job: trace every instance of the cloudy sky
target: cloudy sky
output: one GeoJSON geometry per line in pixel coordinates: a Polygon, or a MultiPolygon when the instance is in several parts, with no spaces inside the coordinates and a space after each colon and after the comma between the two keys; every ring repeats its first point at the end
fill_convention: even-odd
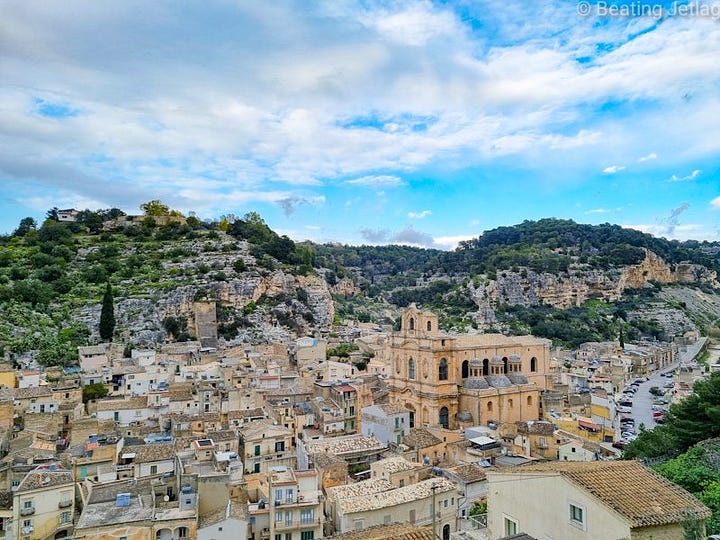
{"type": "Polygon", "coordinates": [[[23,216],[41,218],[49,207],[104,208],[115,206],[136,214],[140,203],[156,197],[173,207],[206,218],[257,210],[273,228],[294,238],[351,243],[404,243],[445,248],[490,228],[545,217],[571,218],[583,223],[618,223],[670,238],[720,240],[720,5],[709,0],[681,13],[676,4],[626,3],[624,13],[607,13],[604,2],[467,0],[435,2],[345,1],[121,1],[31,0],[3,3],[0,40],[0,232],[11,232],[23,216]]]}

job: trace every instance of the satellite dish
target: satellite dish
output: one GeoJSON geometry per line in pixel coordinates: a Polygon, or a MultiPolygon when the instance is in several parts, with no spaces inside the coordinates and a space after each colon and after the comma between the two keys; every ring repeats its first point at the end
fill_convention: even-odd
{"type": "Polygon", "coordinates": [[[170,499],[169,495],[165,495],[163,498],[164,502],[169,502],[170,500],[170,499]]]}

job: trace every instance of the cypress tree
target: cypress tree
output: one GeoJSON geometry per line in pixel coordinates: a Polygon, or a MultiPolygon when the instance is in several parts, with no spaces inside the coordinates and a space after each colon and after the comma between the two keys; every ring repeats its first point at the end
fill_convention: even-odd
{"type": "Polygon", "coordinates": [[[100,318],[99,331],[101,339],[112,341],[115,325],[114,307],[111,287],[108,281],[106,288],[106,290],[103,297],[100,318]]]}

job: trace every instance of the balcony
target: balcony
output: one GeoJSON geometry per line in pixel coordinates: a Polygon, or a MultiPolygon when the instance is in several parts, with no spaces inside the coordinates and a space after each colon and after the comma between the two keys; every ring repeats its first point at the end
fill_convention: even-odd
{"type": "Polygon", "coordinates": [[[71,499],[63,499],[65,500],[60,500],[58,503],[58,507],[62,509],[62,508],[66,508],[72,506],[73,502],[71,499]]]}
{"type": "Polygon", "coordinates": [[[294,530],[305,528],[311,528],[320,527],[322,524],[320,518],[314,519],[304,519],[288,521],[282,521],[274,523],[274,527],[275,531],[279,531],[294,530]]]}
{"type": "Polygon", "coordinates": [[[20,515],[23,516],[27,516],[32,515],[35,513],[36,509],[35,509],[34,505],[30,507],[25,507],[20,509],[20,515]]]}

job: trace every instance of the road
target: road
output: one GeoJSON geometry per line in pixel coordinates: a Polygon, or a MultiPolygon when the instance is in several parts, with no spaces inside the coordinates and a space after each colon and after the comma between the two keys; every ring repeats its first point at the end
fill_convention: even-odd
{"type": "Polygon", "coordinates": [[[651,387],[656,386],[662,388],[668,379],[662,375],[677,368],[679,365],[689,363],[695,359],[700,351],[704,346],[708,338],[702,337],[694,344],[686,347],[686,350],[682,351],[678,354],[678,360],[674,363],[660,370],[651,376],[648,381],[640,384],[633,400],[632,415],[635,420],[636,430],[642,422],[647,429],[652,429],[656,425],[652,417],[652,402],[654,398],[649,391],[651,387]]]}

